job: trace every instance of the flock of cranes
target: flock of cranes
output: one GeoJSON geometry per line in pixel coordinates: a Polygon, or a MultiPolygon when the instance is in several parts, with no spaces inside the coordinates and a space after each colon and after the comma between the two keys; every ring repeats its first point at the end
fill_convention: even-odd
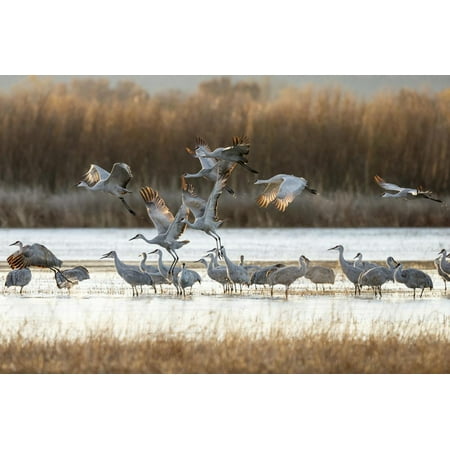
{"type": "MultiPolygon", "coordinates": [[[[271,296],[275,285],[283,285],[288,299],[289,287],[299,278],[304,277],[312,281],[318,290],[318,285],[335,284],[335,273],[331,268],[311,264],[309,259],[301,254],[297,265],[289,266],[280,263],[265,267],[254,265],[245,265],[242,257],[240,264],[234,263],[228,256],[218,231],[224,222],[218,215],[218,202],[224,190],[232,195],[236,195],[228,183],[234,169],[239,166],[254,174],[259,172],[248,165],[249,143],[247,137],[234,137],[231,146],[211,150],[205,140],[198,138],[194,149],[186,148],[187,153],[200,161],[201,169],[195,173],[182,173],[181,178],[181,203],[176,213],[172,213],[159,193],[151,187],[145,186],[139,190],[149,218],[156,230],[156,235],[149,239],[140,233],[128,240],[140,239],[149,244],[164,248],[173,259],[169,267],[163,264],[162,251],[158,248],[148,254],[158,254],[158,265],[152,266],[147,264],[147,252],[142,252],[140,265],[130,265],[122,262],[114,249],[106,253],[100,258],[112,258],[117,272],[122,279],[131,286],[133,295],[139,295],[138,288],[148,285],[153,287],[155,294],[158,285],[170,284],[175,286],[178,294],[185,296],[186,290],[202,279],[196,271],[187,268],[184,262],[180,269],[177,250],[188,244],[189,240],[179,240],[187,227],[203,232],[214,239],[215,246],[197,261],[205,266],[209,278],[221,284],[225,292],[242,292],[242,285],[270,286],[271,296]],[[213,184],[208,198],[204,199],[199,196],[194,186],[187,183],[185,179],[205,179],[213,184]]],[[[422,297],[424,289],[433,287],[431,279],[426,273],[417,269],[406,269],[392,257],[387,258],[387,266],[381,266],[363,261],[361,253],[357,254],[353,261],[346,260],[343,255],[344,249],[341,244],[329,249],[339,251],[338,259],[343,273],[354,286],[355,295],[361,292],[361,287],[366,286],[373,288],[375,296],[381,296],[381,288],[387,281],[397,281],[412,289],[414,298],[418,288],[422,297]]],[[[62,261],[42,244],[23,245],[19,240],[10,245],[16,245],[20,248],[8,257],[7,261],[12,270],[7,276],[5,286],[20,286],[20,292],[31,280],[30,266],[45,267],[54,271],[57,287],[69,289],[79,282],[89,278],[89,271],[83,265],[61,271],[62,261]]],[[[125,163],[115,163],[110,172],[93,163],[77,186],[94,191],[101,191],[118,197],[130,214],[136,215],[124,198],[132,192],[127,187],[132,178],[131,168],[125,163]]],[[[309,187],[306,179],[292,175],[279,174],[266,179],[256,179],[255,184],[264,184],[265,188],[256,201],[260,207],[267,207],[271,204],[282,212],[304,191],[316,195],[317,191],[309,187]]],[[[404,188],[385,181],[377,175],[374,180],[386,191],[382,197],[395,197],[407,199],[423,198],[438,202],[442,201],[430,196],[431,192],[421,189],[404,188]]],[[[450,266],[446,251],[442,250],[435,261],[436,267],[446,286],[446,281],[450,281],[450,266]]]]}

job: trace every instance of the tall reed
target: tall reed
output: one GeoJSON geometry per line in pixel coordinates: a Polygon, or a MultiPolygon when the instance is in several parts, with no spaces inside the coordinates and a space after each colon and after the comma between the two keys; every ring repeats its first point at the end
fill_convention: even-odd
{"type": "MultiPolygon", "coordinates": [[[[449,195],[450,131],[450,90],[438,93],[407,90],[381,93],[370,99],[362,99],[339,88],[288,88],[273,98],[267,95],[267,86],[255,83],[240,82],[234,84],[227,78],[219,78],[200,85],[194,94],[188,95],[177,92],[167,92],[152,96],[133,83],[123,82],[113,87],[105,80],[77,80],[65,85],[34,79],[9,94],[0,94],[0,152],[2,163],[2,176],[0,187],[4,191],[22,189],[37,189],[48,195],[66,195],[92,162],[109,169],[116,161],[125,161],[131,166],[134,176],[133,184],[135,192],[143,185],[150,185],[158,190],[178,192],[179,176],[184,172],[196,171],[199,163],[184,151],[185,146],[192,146],[196,135],[203,136],[212,147],[228,145],[233,135],[249,135],[251,142],[250,162],[264,178],[277,173],[293,173],[307,178],[313,186],[330,198],[338,192],[376,196],[381,191],[372,179],[375,174],[402,185],[423,185],[441,196],[449,195]]],[[[231,183],[238,192],[252,196],[254,177],[239,169],[232,176],[231,183]]],[[[245,211],[241,212],[235,226],[246,222],[245,211]]],[[[206,194],[209,186],[201,188],[206,194]]]]}

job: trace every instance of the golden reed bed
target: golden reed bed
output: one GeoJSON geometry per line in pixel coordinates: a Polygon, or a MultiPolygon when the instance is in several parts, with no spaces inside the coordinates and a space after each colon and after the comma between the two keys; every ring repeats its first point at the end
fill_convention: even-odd
{"type": "Polygon", "coordinates": [[[176,373],[180,374],[195,373],[252,373],[295,373],[326,374],[349,373],[355,374],[412,373],[450,373],[450,342],[448,324],[444,324],[441,330],[431,330],[425,324],[411,335],[413,325],[406,322],[400,325],[384,324],[375,324],[367,335],[353,332],[351,326],[344,332],[336,333],[335,328],[343,324],[331,323],[328,329],[315,330],[313,326],[304,329],[295,336],[286,336],[281,329],[275,329],[265,337],[259,337],[246,333],[233,332],[227,333],[220,339],[209,336],[198,336],[192,339],[161,334],[120,339],[105,331],[94,333],[83,339],[68,339],[63,337],[50,340],[24,338],[19,331],[16,336],[0,340],[0,373],[7,373],[176,373]]]}

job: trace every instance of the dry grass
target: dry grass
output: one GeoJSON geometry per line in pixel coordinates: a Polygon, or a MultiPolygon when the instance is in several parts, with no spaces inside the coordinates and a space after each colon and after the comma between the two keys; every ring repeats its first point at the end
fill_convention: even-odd
{"type": "Polygon", "coordinates": [[[80,339],[71,340],[63,337],[52,340],[27,339],[20,334],[9,339],[3,339],[0,345],[0,373],[7,373],[234,373],[446,373],[450,373],[450,347],[448,332],[422,329],[417,333],[409,333],[410,325],[386,325],[383,332],[371,333],[365,336],[353,332],[350,328],[341,333],[336,333],[335,324],[318,332],[312,327],[301,332],[297,336],[289,337],[279,330],[275,330],[266,337],[255,337],[236,332],[227,333],[223,339],[201,336],[194,339],[157,334],[153,336],[143,336],[124,340],[103,332],[80,339]]]}

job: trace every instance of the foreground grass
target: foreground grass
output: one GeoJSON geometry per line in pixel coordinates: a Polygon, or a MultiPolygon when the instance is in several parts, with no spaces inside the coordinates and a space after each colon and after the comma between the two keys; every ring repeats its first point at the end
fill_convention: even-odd
{"type": "Polygon", "coordinates": [[[32,340],[22,337],[19,332],[15,337],[0,342],[0,373],[160,373],[164,374],[211,373],[252,373],[305,373],[326,374],[349,373],[366,374],[383,373],[450,373],[450,348],[448,335],[423,331],[408,337],[396,331],[370,335],[365,337],[352,335],[350,331],[338,335],[328,330],[317,333],[310,329],[294,337],[288,337],[279,332],[273,332],[269,336],[256,338],[238,333],[229,333],[222,339],[207,338],[190,340],[185,337],[170,337],[163,335],[122,340],[107,333],[102,333],[83,339],[32,340]]]}

